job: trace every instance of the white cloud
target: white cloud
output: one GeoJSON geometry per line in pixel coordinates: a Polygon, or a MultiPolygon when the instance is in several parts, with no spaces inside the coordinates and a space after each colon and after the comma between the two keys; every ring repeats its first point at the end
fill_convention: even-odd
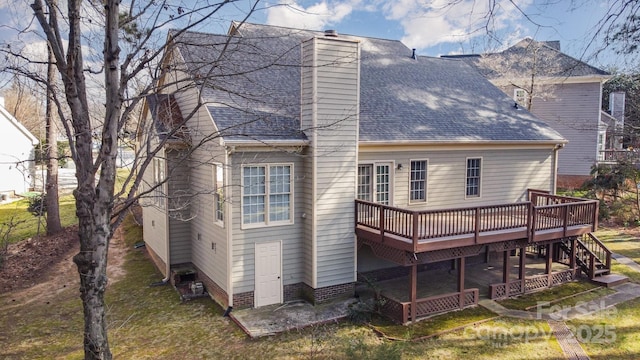
{"type": "Polygon", "coordinates": [[[313,30],[324,30],[326,26],[337,24],[350,15],[359,1],[330,1],[324,0],[310,5],[306,7],[300,5],[294,0],[280,0],[277,5],[269,7],[267,11],[267,24],[273,25],[313,30]]]}
{"type": "Polygon", "coordinates": [[[443,43],[462,43],[479,36],[485,36],[488,28],[491,31],[499,31],[508,28],[518,28],[518,22],[522,21],[522,15],[514,3],[521,9],[525,9],[533,0],[516,0],[512,2],[508,0],[499,0],[489,2],[472,0],[436,0],[428,2],[421,0],[393,0],[385,3],[381,8],[386,18],[400,22],[405,34],[401,40],[410,47],[425,48],[443,43]],[[488,7],[493,4],[492,10],[488,7]]]}

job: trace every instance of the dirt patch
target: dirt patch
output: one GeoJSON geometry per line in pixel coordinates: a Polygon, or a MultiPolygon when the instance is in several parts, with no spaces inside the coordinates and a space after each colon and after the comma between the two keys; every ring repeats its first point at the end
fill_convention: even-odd
{"type": "MultiPolygon", "coordinates": [[[[79,278],[77,268],[73,262],[73,256],[78,253],[79,249],[77,226],[73,226],[64,229],[61,233],[51,236],[41,236],[29,239],[10,245],[5,265],[0,271],[0,294],[11,293],[11,304],[23,304],[55,295],[61,291],[70,287],[75,289],[79,288],[79,278]]],[[[116,282],[124,275],[123,265],[126,249],[122,235],[122,231],[118,229],[110,243],[108,270],[109,284],[116,282]]]]}

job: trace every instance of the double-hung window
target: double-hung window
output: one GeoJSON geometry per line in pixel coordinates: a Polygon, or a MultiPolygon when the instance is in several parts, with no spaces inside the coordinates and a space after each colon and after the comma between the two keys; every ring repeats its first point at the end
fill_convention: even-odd
{"type": "Polygon", "coordinates": [[[410,172],[410,202],[426,202],[427,182],[427,160],[412,160],[410,164],[411,167],[410,172]]]}
{"type": "Polygon", "coordinates": [[[243,225],[266,225],[289,224],[292,220],[293,189],[292,188],[292,165],[288,164],[273,164],[271,165],[256,165],[244,166],[242,172],[242,221],[243,225]]]}
{"type": "Polygon", "coordinates": [[[157,158],[153,158],[153,167],[154,181],[153,185],[154,187],[153,194],[154,204],[160,207],[164,207],[165,203],[164,191],[163,191],[165,176],[165,163],[163,159],[157,158]]]}
{"type": "Polygon", "coordinates": [[[219,224],[223,224],[224,220],[224,167],[220,164],[214,164],[212,174],[213,181],[214,201],[214,218],[215,222],[219,224]]]}
{"type": "Polygon", "coordinates": [[[466,168],[466,197],[480,197],[481,165],[481,158],[468,158],[466,168]]]}

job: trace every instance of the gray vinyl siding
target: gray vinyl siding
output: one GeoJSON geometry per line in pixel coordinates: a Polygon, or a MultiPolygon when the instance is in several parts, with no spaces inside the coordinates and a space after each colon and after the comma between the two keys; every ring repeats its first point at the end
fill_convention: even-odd
{"type": "MultiPolygon", "coordinates": [[[[306,151],[307,161],[304,162],[304,171],[305,175],[301,190],[303,213],[305,213],[307,219],[303,225],[304,226],[303,233],[305,241],[303,243],[303,252],[304,263],[303,282],[313,287],[314,279],[315,264],[314,253],[315,249],[313,220],[314,212],[314,195],[313,190],[314,186],[313,167],[313,151],[310,146],[306,151]]],[[[306,65],[301,67],[301,129],[307,133],[310,139],[314,125],[314,86],[315,67],[312,65],[314,61],[314,50],[312,41],[304,45],[302,52],[302,63],[306,65]]]]}
{"type": "MultiPolygon", "coordinates": [[[[531,111],[560,133],[569,143],[559,152],[558,169],[558,175],[589,175],[597,156],[597,141],[601,104],[601,85],[598,81],[590,83],[554,85],[544,99],[534,98],[531,111]]],[[[508,94],[513,95],[513,88],[506,90],[508,94]]]]}
{"type": "Polygon", "coordinates": [[[303,275],[303,282],[309,285],[313,284],[313,243],[311,239],[313,235],[312,228],[313,202],[313,183],[312,162],[308,160],[309,153],[309,149],[305,149],[304,155],[307,160],[301,162],[300,170],[304,175],[300,182],[299,192],[300,202],[300,212],[305,215],[303,226],[303,238],[304,240],[302,244],[304,266],[303,275]]]}
{"type": "MultiPolygon", "coordinates": [[[[216,135],[217,130],[209,113],[204,105],[199,104],[200,96],[195,85],[185,80],[187,78],[181,71],[177,71],[168,78],[176,83],[176,91],[175,96],[184,117],[190,117],[187,122],[191,143],[199,145],[193,151],[185,164],[187,168],[180,176],[185,178],[183,184],[189,185],[185,189],[188,199],[188,218],[189,230],[184,229],[184,222],[180,222],[175,230],[183,236],[189,234],[190,260],[197,268],[224,290],[227,291],[228,279],[227,263],[229,246],[225,227],[215,224],[212,165],[216,163],[225,164],[225,150],[221,143],[221,139],[216,135]]],[[[179,259],[186,259],[186,247],[181,244],[175,244],[179,255],[179,259]]],[[[225,185],[229,183],[225,178],[225,185]]]]}
{"type": "MultiPolygon", "coordinates": [[[[193,198],[190,204],[191,242],[192,255],[191,260],[197,267],[224,290],[228,291],[228,271],[227,267],[229,243],[224,225],[216,222],[215,211],[213,164],[225,167],[225,149],[220,144],[220,139],[214,137],[213,139],[205,142],[191,153],[190,168],[190,187],[189,191],[193,198]]],[[[190,121],[197,122],[190,128],[198,130],[193,133],[193,142],[198,144],[205,137],[214,134],[216,130],[209,115],[203,106],[190,121]]],[[[228,192],[230,182],[225,178],[224,191],[228,192]]],[[[225,212],[225,218],[231,215],[225,212]]]]}
{"type": "Polygon", "coordinates": [[[331,40],[326,38],[317,38],[303,43],[303,62],[305,69],[302,74],[302,123],[312,143],[310,147],[311,151],[312,170],[314,174],[313,197],[313,217],[315,221],[312,238],[315,246],[315,262],[316,280],[314,286],[318,288],[355,281],[354,210],[355,187],[357,164],[359,81],[359,65],[356,60],[359,53],[358,43],[331,40]],[[309,109],[307,104],[315,104],[315,119],[309,109]]]}
{"type": "Polygon", "coordinates": [[[191,244],[190,229],[191,225],[189,222],[190,215],[188,205],[190,201],[189,190],[189,169],[187,159],[188,155],[186,152],[174,151],[166,151],[167,160],[168,192],[169,220],[170,258],[170,264],[187,263],[191,261],[191,244]]]}
{"type": "Polygon", "coordinates": [[[472,150],[454,150],[398,152],[361,153],[359,160],[361,164],[379,161],[394,161],[397,169],[393,170],[393,206],[414,209],[435,209],[474,206],[525,201],[528,188],[551,190],[553,182],[553,148],[549,147],[544,149],[472,150]],[[427,177],[427,203],[409,203],[410,160],[428,160],[427,177]],[[466,158],[482,158],[481,171],[480,198],[465,198],[466,170],[466,158]],[[403,164],[403,168],[399,171],[396,164],[403,164]]]}
{"type": "Polygon", "coordinates": [[[232,269],[233,293],[240,293],[254,290],[255,284],[255,244],[261,242],[282,241],[282,274],[283,286],[302,282],[304,278],[305,259],[303,255],[304,251],[304,226],[305,222],[311,221],[310,217],[303,218],[304,208],[303,204],[304,200],[302,193],[306,176],[303,163],[303,157],[283,151],[259,152],[243,152],[239,151],[230,156],[230,160],[232,168],[232,199],[232,212],[231,216],[233,237],[233,262],[232,269]],[[261,226],[242,229],[242,194],[241,190],[242,178],[242,165],[293,164],[293,208],[291,224],[261,226]]]}
{"type": "MultiPolygon", "coordinates": [[[[150,195],[146,195],[140,199],[143,213],[143,239],[146,245],[152,249],[166,264],[167,262],[167,244],[168,240],[167,231],[167,216],[164,207],[158,207],[150,195]]],[[[142,185],[140,191],[147,191],[154,182],[154,174],[152,165],[144,172],[142,185]]],[[[166,269],[159,269],[164,273],[166,269]]]]}

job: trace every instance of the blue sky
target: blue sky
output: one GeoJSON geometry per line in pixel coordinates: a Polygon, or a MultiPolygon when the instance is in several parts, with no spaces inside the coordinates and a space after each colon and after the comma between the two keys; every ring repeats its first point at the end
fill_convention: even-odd
{"type": "Polygon", "coordinates": [[[291,27],[317,30],[334,29],[340,33],[394,39],[398,39],[411,48],[417,48],[420,55],[437,56],[445,54],[476,53],[504,48],[527,36],[539,40],[560,40],[563,52],[586,61],[595,66],[606,68],[612,65],[623,66],[610,50],[598,58],[593,58],[594,46],[588,46],[600,20],[617,1],[583,0],[426,0],[371,0],[270,0],[264,10],[257,12],[249,21],[291,27]],[[487,5],[494,2],[494,16],[487,22],[487,5]],[[486,24],[494,32],[494,41],[488,41],[486,24]]]}
{"type": "MultiPolygon", "coordinates": [[[[445,54],[476,53],[499,50],[515,43],[526,36],[538,40],[560,40],[563,52],[606,70],[611,66],[625,67],[623,61],[609,51],[596,58],[592,56],[596,46],[588,46],[598,23],[609,8],[614,7],[624,0],[368,0],[263,0],[255,14],[248,18],[250,22],[316,30],[335,29],[339,33],[402,40],[409,48],[416,48],[420,55],[437,56],[445,54]],[[488,4],[494,4],[494,13],[487,24],[488,4]],[[489,42],[485,25],[493,32],[494,40],[489,42]]],[[[7,41],[15,29],[25,25],[37,30],[30,6],[31,0],[0,0],[0,42],[7,41]]],[[[221,33],[226,32],[230,20],[238,20],[242,18],[251,4],[250,0],[242,0],[229,6],[200,30],[221,33]]],[[[194,2],[190,0],[174,0],[176,4],[188,6],[194,2]]],[[[29,38],[22,36],[23,42],[29,38]]],[[[129,1],[123,1],[124,7],[129,1]]]]}

